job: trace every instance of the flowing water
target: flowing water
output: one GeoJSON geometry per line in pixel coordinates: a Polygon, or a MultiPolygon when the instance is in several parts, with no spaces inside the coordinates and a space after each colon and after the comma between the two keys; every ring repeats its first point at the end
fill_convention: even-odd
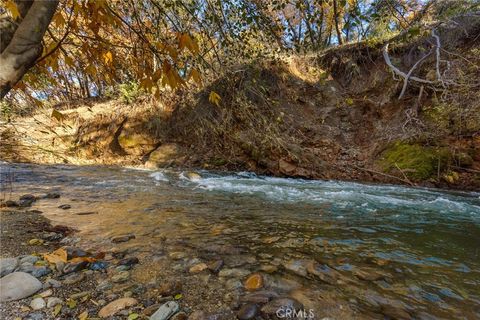
{"type": "Polygon", "coordinates": [[[322,317],[341,312],[335,305],[348,314],[362,319],[411,317],[421,319],[480,319],[480,193],[447,191],[386,185],[374,185],[333,181],[314,181],[265,177],[245,172],[226,174],[198,171],[198,175],[175,170],[149,171],[130,168],[20,165],[2,163],[2,193],[12,192],[15,196],[27,193],[39,194],[58,190],[63,196],[55,201],[39,201],[34,205],[54,222],[75,227],[82,242],[95,243],[96,247],[111,248],[111,237],[128,233],[135,234],[136,238],[123,246],[137,247],[143,258],[154,263],[162,251],[185,251],[195,257],[218,256],[225,260],[226,266],[243,268],[251,272],[262,270],[278,290],[296,290],[295,294],[317,309],[322,317]],[[307,270],[311,261],[315,261],[324,278],[307,270]],[[71,203],[72,210],[60,210],[58,204],[71,203]],[[81,215],[76,213],[92,211],[97,214],[81,215]]]}

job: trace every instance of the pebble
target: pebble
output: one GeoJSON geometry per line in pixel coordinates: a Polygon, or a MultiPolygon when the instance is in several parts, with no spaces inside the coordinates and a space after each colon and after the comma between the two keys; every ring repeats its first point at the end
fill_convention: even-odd
{"type": "Polygon", "coordinates": [[[128,280],[130,276],[130,273],[127,271],[122,271],[116,274],[117,275],[112,276],[111,281],[115,283],[120,283],[124,282],[128,280]]]}
{"type": "Polygon", "coordinates": [[[60,194],[56,192],[52,192],[48,193],[41,198],[48,199],[55,199],[60,198],[60,194]]]}
{"type": "Polygon", "coordinates": [[[31,275],[27,273],[21,272],[13,272],[0,279],[0,288],[3,288],[0,291],[0,302],[16,300],[22,299],[27,297],[33,294],[43,288],[41,282],[31,275]]]}
{"type": "Polygon", "coordinates": [[[114,286],[111,283],[105,280],[105,281],[100,282],[96,288],[97,291],[105,291],[109,290],[114,286]]]}
{"type": "Polygon", "coordinates": [[[257,305],[253,303],[249,303],[242,306],[237,313],[237,318],[240,320],[247,320],[254,319],[257,314],[259,310],[258,306],[257,305]]]}
{"type": "Polygon", "coordinates": [[[221,270],[224,265],[224,261],[222,260],[215,260],[217,261],[213,261],[208,264],[208,268],[212,273],[217,274],[221,270]]]}
{"type": "Polygon", "coordinates": [[[192,273],[198,273],[208,268],[207,264],[203,263],[200,263],[195,265],[191,267],[190,266],[189,272],[192,273]]]}
{"type": "Polygon", "coordinates": [[[154,304],[145,308],[142,313],[146,316],[150,316],[157,310],[158,310],[161,305],[162,304],[154,304]]]}
{"type": "Polygon", "coordinates": [[[44,316],[42,312],[34,312],[36,313],[31,313],[27,315],[24,319],[25,320],[43,320],[44,318],[44,316]]]}
{"type": "Polygon", "coordinates": [[[32,265],[36,263],[39,259],[39,257],[32,255],[28,255],[26,256],[22,256],[19,261],[19,265],[30,264],[32,265]]]}
{"type": "Polygon", "coordinates": [[[79,257],[85,257],[89,255],[88,252],[85,251],[79,248],[71,246],[69,246],[64,248],[67,253],[67,258],[68,260],[79,257]]]}
{"type": "Polygon", "coordinates": [[[259,289],[263,287],[264,283],[262,275],[258,273],[253,273],[255,274],[251,274],[246,280],[244,284],[244,286],[247,290],[251,291],[259,289]]]}
{"type": "Polygon", "coordinates": [[[386,274],[377,271],[373,269],[367,268],[363,268],[365,269],[356,269],[353,274],[357,277],[362,280],[369,281],[375,281],[383,279],[385,279],[386,275],[386,274]]]}
{"type": "Polygon", "coordinates": [[[221,277],[231,277],[240,278],[245,276],[249,274],[249,271],[247,270],[234,268],[232,269],[222,269],[219,273],[218,275],[221,277]]]}
{"type": "Polygon", "coordinates": [[[74,273],[65,278],[65,279],[63,282],[63,284],[70,285],[77,283],[81,281],[85,278],[85,275],[82,273],[74,273]]]}
{"type": "Polygon", "coordinates": [[[158,294],[162,296],[172,296],[178,294],[182,292],[182,284],[180,281],[174,280],[175,281],[170,281],[162,284],[158,289],[158,294]]]}
{"type": "Polygon", "coordinates": [[[169,301],[162,305],[155,313],[151,315],[149,319],[152,320],[166,320],[168,319],[179,310],[179,304],[174,301],[169,301]]]}
{"type": "Polygon", "coordinates": [[[299,310],[303,309],[303,305],[297,301],[293,299],[289,298],[277,298],[273,300],[264,305],[261,309],[262,312],[268,315],[274,315],[279,309],[288,310],[286,309],[295,310],[299,310]]]}
{"type": "Polygon", "coordinates": [[[124,309],[135,305],[138,303],[136,299],[132,298],[120,298],[109,303],[105,306],[99,311],[98,316],[102,318],[106,318],[111,316],[124,309]]]}
{"type": "Polygon", "coordinates": [[[277,271],[278,271],[278,267],[273,265],[261,265],[260,267],[260,271],[261,270],[267,273],[273,273],[277,271]]]}
{"type": "Polygon", "coordinates": [[[333,285],[337,283],[337,279],[340,277],[340,273],[326,265],[319,264],[315,262],[312,262],[307,265],[307,271],[308,273],[313,275],[323,282],[333,285]]]}
{"type": "Polygon", "coordinates": [[[59,288],[62,285],[60,281],[53,279],[49,279],[47,280],[46,280],[43,286],[43,289],[47,289],[51,287],[55,288],[59,288]]]}
{"type": "Polygon", "coordinates": [[[4,276],[13,272],[17,266],[18,264],[18,260],[15,258],[1,258],[0,261],[0,278],[4,276]]]}
{"type": "Polygon", "coordinates": [[[51,289],[47,289],[49,290],[44,291],[39,294],[40,297],[45,298],[50,296],[54,293],[53,292],[51,289]]]}
{"type": "Polygon", "coordinates": [[[117,236],[112,238],[111,240],[113,243],[117,243],[126,242],[132,239],[135,239],[135,235],[131,234],[126,234],[128,235],[117,236]]]}
{"type": "Polygon", "coordinates": [[[38,310],[42,309],[46,307],[46,303],[44,299],[40,297],[36,298],[35,298],[31,301],[30,306],[33,310],[38,310]]]}
{"type": "Polygon", "coordinates": [[[169,319],[171,320],[187,320],[188,317],[186,313],[184,312],[180,312],[174,315],[174,316],[169,319]]]}
{"type": "Polygon", "coordinates": [[[33,267],[33,268],[30,273],[35,277],[38,278],[42,277],[50,273],[51,273],[51,269],[47,267],[43,266],[39,267],[33,267]]]}
{"type": "Polygon", "coordinates": [[[139,259],[136,257],[131,257],[123,259],[118,262],[118,265],[131,266],[132,266],[139,263],[139,259]]]}
{"type": "Polygon", "coordinates": [[[5,201],[6,208],[7,207],[18,207],[19,205],[16,201],[10,200],[9,200],[5,201]]]}
{"type": "Polygon", "coordinates": [[[188,256],[187,255],[185,252],[171,252],[170,254],[169,252],[169,257],[175,260],[179,260],[184,258],[188,256]]]}
{"type": "Polygon", "coordinates": [[[84,269],[87,267],[88,263],[87,261],[78,261],[80,262],[71,263],[67,263],[63,269],[63,273],[66,274],[67,274],[79,271],[84,269]]]}
{"type": "Polygon", "coordinates": [[[57,207],[64,210],[70,209],[71,207],[71,205],[67,204],[63,204],[57,207]]]}
{"type": "Polygon", "coordinates": [[[200,310],[197,310],[190,314],[190,317],[189,315],[188,320],[207,320],[207,316],[205,312],[200,310]]]}
{"type": "Polygon", "coordinates": [[[71,299],[75,300],[80,299],[89,295],[90,295],[90,292],[88,291],[84,291],[82,292],[81,292],[70,295],[70,299],[71,299]]]}
{"type": "Polygon", "coordinates": [[[301,260],[291,260],[289,261],[284,263],[283,265],[285,269],[294,273],[300,276],[305,277],[307,276],[307,268],[306,266],[308,265],[309,261],[301,260]]]}
{"type": "Polygon", "coordinates": [[[253,303],[264,304],[268,302],[274,298],[278,298],[279,297],[278,293],[277,293],[273,291],[268,291],[264,290],[266,291],[256,291],[258,292],[248,294],[240,298],[240,301],[245,302],[249,302],[253,303]]]}
{"type": "Polygon", "coordinates": [[[62,304],[62,300],[60,298],[54,297],[49,297],[47,300],[47,308],[51,308],[54,307],[59,304],[62,304]]]}

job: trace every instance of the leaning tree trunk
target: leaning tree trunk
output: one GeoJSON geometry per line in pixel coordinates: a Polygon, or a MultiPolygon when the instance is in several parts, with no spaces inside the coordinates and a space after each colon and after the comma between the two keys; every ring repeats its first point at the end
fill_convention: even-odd
{"type": "Polygon", "coordinates": [[[0,59],[0,99],[2,99],[11,89],[35,63],[42,52],[42,45],[41,41],[54,14],[59,2],[58,0],[36,0],[34,1],[16,1],[19,11],[23,18],[19,22],[18,28],[8,25],[8,21],[4,19],[1,23],[5,22],[6,28],[2,28],[2,35],[0,59]]]}

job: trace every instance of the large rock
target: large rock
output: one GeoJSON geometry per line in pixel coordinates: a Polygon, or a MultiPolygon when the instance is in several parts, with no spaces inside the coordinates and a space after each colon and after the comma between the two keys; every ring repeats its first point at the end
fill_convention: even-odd
{"type": "Polygon", "coordinates": [[[160,306],[160,308],[148,319],[153,320],[167,320],[179,310],[179,304],[173,301],[170,301],[160,306]]]}
{"type": "Polygon", "coordinates": [[[5,275],[9,274],[14,271],[18,264],[18,260],[15,258],[0,258],[0,277],[4,277],[5,275]]]}
{"type": "Polygon", "coordinates": [[[180,149],[177,144],[169,143],[160,146],[151,153],[148,160],[145,164],[146,167],[151,168],[155,168],[167,166],[176,161],[179,155],[180,149]]]}
{"type": "Polygon", "coordinates": [[[98,316],[102,318],[107,318],[128,307],[136,305],[138,303],[136,299],[132,298],[121,298],[111,302],[105,306],[99,311],[98,316]]]}
{"type": "Polygon", "coordinates": [[[121,133],[118,138],[118,142],[121,147],[129,154],[142,155],[153,149],[157,142],[147,133],[139,132],[135,132],[135,128],[130,126],[129,124],[125,124],[123,129],[121,133]]]}
{"type": "Polygon", "coordinates": [[[31,275],[23,272],[14,272],[0,279],[0,301],[2,302],[22,299],[32,295],[41,289],[42,289],[42,283],[31,275]]]}

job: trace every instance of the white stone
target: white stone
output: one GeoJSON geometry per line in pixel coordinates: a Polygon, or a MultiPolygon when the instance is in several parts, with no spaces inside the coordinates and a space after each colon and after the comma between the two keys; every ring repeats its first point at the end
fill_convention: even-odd
{"type": "Polygon", "coordinates": [[[45,308],[46,304],[45,300],[43,298],[39,297],[34,299],[33,299],[30,304],[30,307],[34,310],[39,310],[45,308]]]}
{"type": "Polygon", "coordinates": [[[23,272],[13,272],[4,277],[0,279],[0,302],[16,300],[22,299],[32,295],[41,289],[42,289],[42,283],[37,279],[31,275],[23,272]]]}

